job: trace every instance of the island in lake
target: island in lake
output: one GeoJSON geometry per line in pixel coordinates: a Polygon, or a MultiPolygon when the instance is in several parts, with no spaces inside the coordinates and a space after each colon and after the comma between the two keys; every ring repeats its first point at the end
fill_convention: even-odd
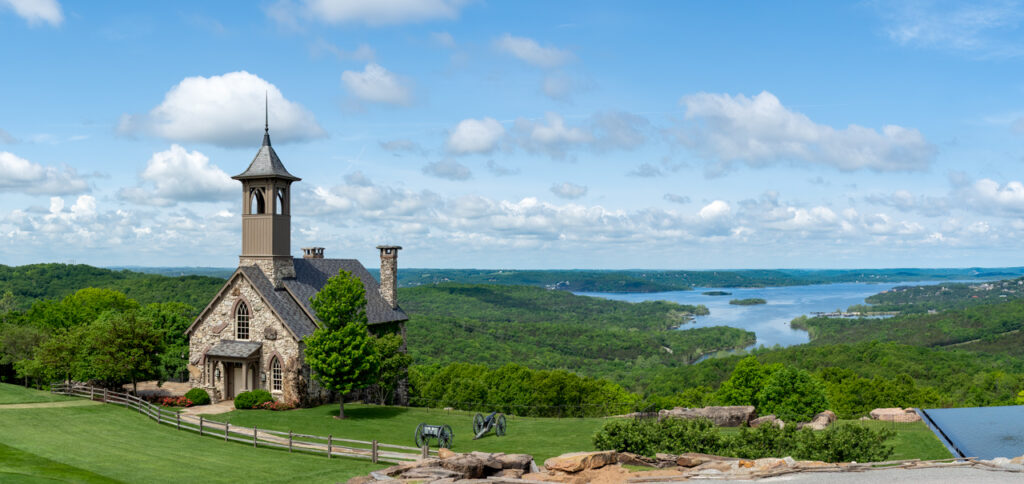
{"type": "Polygon", "coordinates": [[[733,294],[731,292],[721,291],[707,291],[702,293],[703,295],[712,296],[725,296],[733,294]]]}
{"type": "Polygon", "coordinates": [[[762,298],[748,298],[746,299],[734,299],[729,301],[729,304],[734,305],[754,305],[765,304],[768,302],[762,298]]]}

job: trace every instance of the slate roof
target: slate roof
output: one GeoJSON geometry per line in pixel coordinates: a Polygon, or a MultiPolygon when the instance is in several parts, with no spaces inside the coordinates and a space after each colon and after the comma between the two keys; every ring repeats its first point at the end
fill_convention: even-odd
{"type": "Polygon", "coordinates": [[[262,342],[237,341],[231,340],[221,340],[212,348],[206,354],[206,356],[238,358],[246,359],[252,356],[261,350],[262,342]]]}
{"type": "Polygon", "coordinates": [[[263,144],[246,171],[231,178],[238,180],[254,178],[265,178],[270,177],[287,179],[293,181],[302,180],[289,173],[272,147],[268,132],[264,137],[263,144]]]}
{"type": "Polygon", "coordinates": [[[365,288],[367,304],[366,312],[369,325],[408,320],[408,316],[399,308],[392,308],[390,304],[386,302],[380,294],[378,281],[368,272],[358,260],[352,259],[314,259],[296,258],[293,263],[297,276],[293,279],[284,279],[284,284],[288,289],[305,308],[309,314],[315,315],[309,301],[326,283],[328,278],[337,275],[340,270],[348,271],[360,279],[365,288]]]}
{"type": "Polygon", "coordinates": [[[300,339],[310,335],[314,332],[317,326],[310,318],[303,309],[285,289],[275,289],[272,283],[257,266],[244,266],[239,268],[251,282],[254,287],[294,334],[300,339]]]}

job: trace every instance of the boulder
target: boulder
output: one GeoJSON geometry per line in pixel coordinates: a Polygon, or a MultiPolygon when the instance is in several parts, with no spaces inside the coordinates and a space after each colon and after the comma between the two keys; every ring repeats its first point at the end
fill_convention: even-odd
{"type": "Polygon", "coordinates": [[[690,468],[695,467],[707,462],[704,458],[682,455],[677,457],[676,462],[678,466],[690,468]]]}
{"type": "Polygon", "coordinates": [[[823,430],[828,426],[837,420],[835,413],[829,410],[826,410],[815,415],[811,422],[802,423],[798,425],[798,429],[807,427],[816,430],[823,430]]]}
{"type": "Polygon", "coordinates": [[[445,448],[439,448],[438,451],[438,458],[443,460],[446,459],[451,458],[457,455],[457,454],[449,449],[445,448]]]}
{"type": "Polygon", "coordinates": [[[521,479],[524,474],[524,470],[520,469],[504,469],[493,475],[496,477],[514,479],[521,479]]]}
{"type": "Polygon", "coordinates": [[[916,422],[921,420],[920,416],[913,409],[909,408],[905,409],[901,408],[879,408],[872,410],[869,414],[871,419],[884,421],[901,422],[916,422]]]}
{"type": "Polygon", "coordinates": [[[565,454],[547,459],[544,464],[545,469],[564,472],[574,473],[589,469],[597,469],[617,462],[617,455],[615,451],[596,451],[594,452],[578,452],[565,454]]]}
{"type": "Polygon", "coordinates": [[[765,424],[769,424],[777,426],[779,428],[784,428],[785,424],[782,420],[778,419],[775,415],[768,415],[752,419],[749,424],[751,428],[756,428],[765,424]]]}
{"type": "MultiPolygon", "coordinates": [[[[479,458],[475,456],[467,454],[460,454],[453,457],[446,459],[440,461],[443,468],[458,473],[463,478],[473,479],[485,477],[485,462],[479,458]]],[[[402,475],[408,475],[408,471],[402,475]]]]}
{"type": "Polygon", "coordinates": [[[653,467],[658,467],[658,460],[628,452],[620,452],[617,456],[617,462],[622,465],[646,466],[653,467]]]}
{"type": "Polygon", "coordinates": [[[527,454],[495,454],[495,458],[500,462],[502,469],[509,469],[526,471],[530,470],[533,459],[531,455],[527,454]]]}
{"type": "Polygon", "coordinates": [[[424,479],[433,482],[437,480],[449,478],[454,479],[461,479],[465,475],[461,472],[438,467],[423,467],[411,469],[402,474],[401,479],[424,479]]]}
{"type": "Polygon", "coordinates": [[[738,427],[750,422],[755,413],[755,407],[751,406],[708,406],[710,407],[696,408],[676,407],[670,410],[661,410],[659,413],[659,418],[678,418],[689,419],[706,418],[712,421],[716,426],[729,427],[738,427]]]}

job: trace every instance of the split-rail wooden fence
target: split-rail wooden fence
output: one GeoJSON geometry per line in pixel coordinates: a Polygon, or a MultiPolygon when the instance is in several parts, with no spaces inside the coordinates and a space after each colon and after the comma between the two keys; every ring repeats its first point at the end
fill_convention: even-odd
{"type": "Polygon", "coordinates": [[[336,456],[366,458],[375,463],[382,462],[398,463],[418,460],[438,453],[427,446],[420,448],[380,443],[376,440],[366,441],[341,438],[332,435],[322,436],[279,431],[254,427],[233,426],[228,422],[221,422],[194,415],[187,415],[156,405],[136,396],[77,383],[54,383],[51,387],[51,393],[90,398],[94,401],[120,405],[133,409],[162,425],[172,426],[179,430],[196,432],[201,436],[220,438],[224,440],[250,444],[254,447],[264,446],[285,449],[289,452],[301,452],[325,455],[329,458],[336,456]]]}

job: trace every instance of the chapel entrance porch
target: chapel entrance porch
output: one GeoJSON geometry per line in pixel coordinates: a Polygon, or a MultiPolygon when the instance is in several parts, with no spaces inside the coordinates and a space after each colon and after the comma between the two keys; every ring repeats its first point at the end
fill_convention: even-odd
{"type": "Polygon", "coordinates": [[[258,342],[222,340],[206,353],[206,364],[213,374],[213,385],[223,400],[232,400],[241,392],[261,388],[260,367],[260,360],[262,343],[258,342]]]}

